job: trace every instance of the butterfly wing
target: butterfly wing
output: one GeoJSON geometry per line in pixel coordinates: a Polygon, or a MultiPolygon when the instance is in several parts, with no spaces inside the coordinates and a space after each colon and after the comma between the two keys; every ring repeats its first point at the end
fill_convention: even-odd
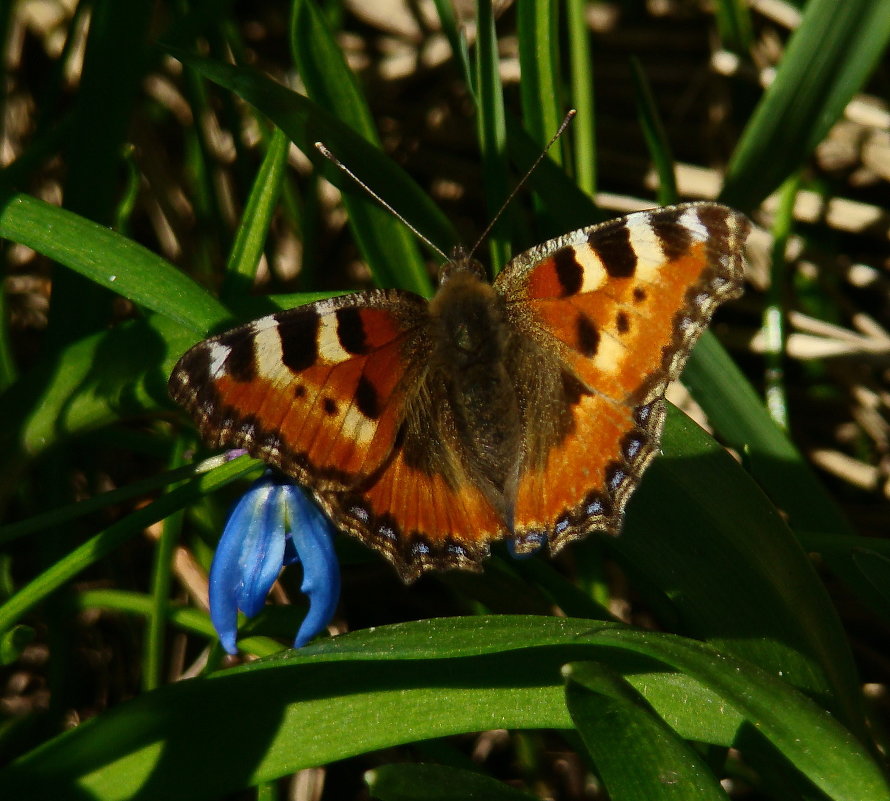
{"type": "Polygon", "coordinates": [[[407,582],[431,567],[460,566],[473,570],[488,550],[488,540],[504,534],[503,524],[486,499],[465,473],[449,405],[438,374],[429,371],[428,303],[407,291],[379,290],[326,300],[270,315],[195,345],[177,364],[169,380],[170,395],[192,415],[205,442],[212,447],[241,447],[310,488],[335,524],[386,554],[407,582]]]}
{"type": "Polygon", "coordinates": [[[279,312],[198,343],[180,359],[169,380],[170,396],[192,414],[205,441],[212,447],[241,447],[315,490],[347,490],[381,468],[391,453],[404,413],[411,350],[426,313],[426,301],[410,293],[386,289],[329,299],[279,312]]]}
{"type": "Polygon", "coordinates": [[[720,303],[742,292],[745,241],[750,225],[744,216],[715,203],[693,203],[633,214],[557,238],[516,257],[495,281],[495,288],[505,299],[509,323],[527,342],[512,369],[525,414],[525,444],[516,501],[515,522],[516,548],[529,551],[546,536],[553,551],[595,529],[617,534],[620,530],[624,506],[657,448],[665,414],[663,395],[669,382],[677,378],[692,347],[720,303]],[[527,387],[528,375],[537,376],[527,387]]]}

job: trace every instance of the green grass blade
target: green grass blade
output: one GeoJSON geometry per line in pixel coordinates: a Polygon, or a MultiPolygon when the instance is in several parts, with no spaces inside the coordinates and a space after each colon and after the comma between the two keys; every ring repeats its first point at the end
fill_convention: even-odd
{"type": "MultiPolygon", "coordinates": [[[[295,0],[292,6],[291,41],[293,57],[308,94],[314,101],[328,109],[370,143],[379,149],[379,138],[368,106],[325,19],[312,0],[295,0]]],[[[414,236],[404,225],[370,199],[353,192],[343,196],[350,224],[360,248],[377,281],[385,286],[398,286],[423,294],[429,294],[430,282],[414,236]]],[[[337,151],[331,142],[325,141],[337,157],[352,167],[347,154],[337,151]]],[[[386,187],[369,184],[376,191],[382,193],[386,187]]],[[[432,236],[435,232],[424,231],[425,235],[432,236]]]]}
{"type": "Polygon", "coordinates": [[[715,776],[691,746],[684,741],[655,713],[642,696],[618,675],[596,662],[568,664],[564,670],[567,680],[566,693],[567,707],[612,801],[658,801],[672,799],[679,801],[727,801],[728,797],[715,776]]]}
{"type": "Polygon", "coordinates": [[[725,48],[739,54],[746,54],[750,51],[753,35],[749,7],[745,0],[719,0],[715,5],[715,13],[719,35],[725,48]]]}
{"type": "Polygon", "coordinates": [[[662,441],[664,456],[653,463],[629,505],[623,534],[607,543],[638,586],[665,594],[681,623],[681,633],[705,639],[726,653],[740,655],[774,672],[782,672],[793,685],[815,697],[855,731],[863,729],[863,713],[851,654],[835,611],[806,554],[762,492],[737,462],[686,417],[672,412],[662,441]],[[750,631],[759,632],[755,641],[750,637],[750,631]]]}
{"type": "Polygon", "coordinates": [[[286,167],[289,142],[284,132],[276,127],[270,138],[266,155],[256,177],[242,217],[228,261],[221,296],[225,300],[247,294],[252,289],[257,268],[281,190],[286,167]]]}
{"type": "Polygon", "coordinates": [[[132,537],[139,534],[144,528],[183,508],[203,496],[245,475],[255,468],[256,462],[246,457],[241,457],[209,472],[186,485],[167,494],[151,504],[140,509],[91,538],[73,551],[55,562],[46,570],[20,589],[0,607],[0,631],[4,631],[17,622],[21,616],[45,599],[87,567],[111,553],[132,537]]]}
{"type": "Polygon", "coordinates": [[[0,397],[0,444],[5,452],[0,469],[0,489],[10,491],[24,463],[72,436],[127,417],[137,416],[170,404],[166,388],[167,378],[176,360],[200,336],[157,314],[150,321],[135,320],[100,334],[95,334],[73,343],[58,353],[58,361],[43,361],[0,397]],[[131,358],[135,352],[141,355],[138,360],[131,358]]]}
{"type": "MultiPolygon", "coordinates": [[[[148,0],[119,3],[114,0],[100,0],[92,4],[85,44],[70,54],[71,62],[83,57],[71,132],[63,145],[67,173],[64,184],[64,204],[73,212],[103,225],[112,224],[118,199],[122,150],[128,133],[131,111],[139,93],[148,60],[146,35],[154,4],[148,0]]],[[[110,311],[111,295],[94,282],[84,281],[80,274],[60,270],[54,275],[51,310],[47,332],[47,344],[52,350],[106,326],[110,311]]]]}
{"type": "Polygon", "coordinates": [[[574,173],[578,187],[591,197],[595,195],[597,188],[596,154],[596,118],[594,101],[593,60],[590,43],[590,32],[585,15],[586,0],[568,0],[566,4],[566,20],[568,31],[572,105],[578,111],[569,137],[574,144],[574,173]]]}
{"type": "Polygon", "coordinates": [[[749,469],[760,484],[768,488],[775,503],[788,515],[791,526],[796,529],[852,534],[851,528],[808,465],[788,438],[774,423],[754,389],[713,335],[707,331],[696,346],[683,374],[683,381],[688,385],[718,431],[733,447],[746,452],[749,469]]]}
{"type": "Polygon", "coordinates": [[[835,801],[884,801],[890,798],[890,787],[880,769],[858,741],[829,714],[804,696],[791,690],[785,682],[755,664],[730,658],[703,644],[671,635],[638,631],[618,632],[601,631],[593,638],[601,645],[613,640],[617,647],[630,649],[644,655],[658,659],[695,678],[717,692],[740,712],[753,727],[773,744],[775,748],[815,785],[835,801]]]}
{"type": "Polygon", "coordinates": [[[208,799],[307,767],[398,744],[454,733],[495,728],[572,728],[559,667],[567,661],[602,661],[623,675],[681,737],[723,743],[741,723],[740,712],[817,785],[838,801],[886,801],[890,796],[876,766],[855,741],[832,717],[765,670],[720,654],[702,643],[584,620],[527,616],[512,617],[452,618],[397,625],[346,635],[202,679],[171,684],[121,705],[42,746],[0,772],[0,782],[9,793],[25,792],[30,799],[131,798],[208,799]],[[658,672],[658,661],[694,677],[696,683],[677,684],[677,674],[658,672]],[[703,682],[720,696],[694,688],[703,682]],[[342,736],[348,719],[350,737],[342,736]]]}
{"type": "Polygon", "coordinates": [[[161,313],[192,331],[203,333],[229,320],[230,316],[223,306],[190,278],[158,256],[132,241],[104,227],[63,209],[52,206],[25,194],[12,194],[3,198],[0,210],[0,236],[28,246],[145,308],[161,313]]]}
{"type": "Polygon", "coordinates": [[[475,99],[476,83],[465,34],[463,28],[458,26],[451,0],[434,0],[435,5],[442,29],[447,38],[454,57],[457,61],[466,88],[475,99]]]}
{"type": "Polygon", "coordinates": [[[109,507],[125,503],[162,488],[172,483],[193,477],[201,464],[189,464],[164,473],[153,475],[148,478],[128,484],[117,489],[99,494],[73,504],[36,515],[15,523],[0,525],[0,545],[5,545],[19,538],[50,527],[60,527],[92,513],[109,507]]]}
{"type": "MultiPolygon", "coordinates": [[[[520,90],[525,128],[542,149],[558,128],[564,114],[560,97],[561,92],[558,73],[557,48],[559,43],[558,4],[552,0],[520,0],[517,4],[517,21],[521,77],[520,90]]],[[[557,164],[562,162],[559,146],[554,146],[549,155],[557,164]]]]}
{"type": "MultiPolygon", "coordinates": [[[[483,179],[488,211],[491,218],[497,213],[508,195],[506,179],[507,171],[505,112],[503,94],[500,78],[497,42],[494,17],[491,0],[477,0],[477,13],[476,73],[478,82],[477,124],[482,158],[483,179]]],[[[497,273],[510,259],[512,238],[508,232],[513,229],[514,210],[508,206],[494,226],[489,237],[489,250],[492,262],[492,274],[497,273]]]]}
{"type": "MultiPolygon", "coordinates": [[[[145,630],[142,681],[143,690],[151,690],[163,683],[166,630],[175,551],[180,539],[184,514],[182,508],[164,518],[160,525],[160,536],[155,545],[151,579],[151,609],[145,630]]],[[[175,445],[172,462],[174,467],[181,464],[183,452],[183,438],[179,437],[175,445]]]]}
{"type": "Polygon", "coordinates": [[[660,116],[646,76],[637,58],[631,57],[630,64],[635,86],[638,117],[650,154],[653,160],[658,178],[657,200],[660,206],[670,205],[679,201],[674,172],[674,160],[666,132],[660,116]]]}
{"type": "MultiPolygon", "coordinates": [[[[352,221],[359,218],[373,235],[369,245],[380,245],[379,254],[387,252],[386,243],[394,237],[399,241],[405,226],[368,199],[354,183],[326,161],[314,148],[314,142],[322,141],[368,185],[447,253],[458,240],[450,222],[413,180],[389,158],[320,105],[252,70],[212,61],[170,48],[171,54],[209,79],[229,89],[255,107],[282,129],[295,144],[324,169],[327,177],[347,194],[361,201],[349,206],[352,221]]],[[[424,273],[424,287],[412,287],[429,295],[431,283],[424,273]]],[[[393,284],[413,289],[400,281],[405,277],[401,272],[393,277],[393,284]]]]}
{"type": "MultiPolygon", "coordinates": [[[[78,611],[94,610],[99,609],[147,618],[153,614],[154,600],[146,595],[128,591],[101,589],[81,591],[73,596],[72,602],[78,611]]],[[[198,635],[212,642],[217,641],[217,634],[208,614],[192,607],[168,603],[164,610],[166,620],[181,631],[198,635]]],[[[240,637],[238,644],[240,651],[257,657],[270,656],[283,650],[281,644],[267,637],[240,637]]]]}
{"type": "Polygon", "coordinates": [[[775,77],[747,125],[728,167],[721,200],[742,209],[754,208],[803,164],[871,73],[890,40],[890,0],[812,0],[807,3],[800,26],[793,34],[775,77]]]}
{"type": "MultiPolygon", "coordinates": [[[[87,795],[97,801],[114,798],[208,799],[307,767],[404,742],[495,727],[571,729],[572,723],[566,710],[560,667],[565,658],[589,659],[596,652],[585,643],[589,633],[611,625],[576,620],[526,616],[513,618],[455,618],[383,627],[320,642],[306,648],[200,680],[173,683],[121,705],[37,749],[0,774],[0,783],[9,794],[23,787],[31,800],[73,801],[87,795]],[[349,738],[342,735],[345,720],[349,720],[349,738]]],[[[674,674],[640,673],[640,662],[611,648],[604,652],[614,667],[628,671],[630,680],[671,723],[698,740],[716,736],[727,743],[742,720],[715,697],[678,682],[674,674]]]]}
{"type": "Polygon", "coordinates": [[[783,185],[780,191],[780,204],[772,228],[773,244],[771,249],[770,274],[762,320],[762,326],[766,343],[764,355],[764,395],[766,407],[771,417],[781,429],[787,431],[789,424],[787,394],[785,389],[786,297],[788,274],[786,259],[786,247],[791,234],[794,220],[794,208],[800,184],[799,175],[793,175],[783,185]]]}

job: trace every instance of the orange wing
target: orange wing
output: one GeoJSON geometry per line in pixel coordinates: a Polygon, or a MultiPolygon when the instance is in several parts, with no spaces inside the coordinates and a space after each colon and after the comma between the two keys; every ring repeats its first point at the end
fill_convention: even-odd
{"type": "Polygon", "coordinates": [[[169,380],[170,395],[192,414],[205,441],[212,446],[241,447],[315,489],[346,490],[381,467],[391,452],[404,415],[407,356],[414,336],[424,320],[426,301],[409,293],[381,290],[331,299],[273,314],[195,345],[178,363],[169,380]]]}
{"type": "MultiPolygon", "coordinates": [[[[743,250],[750,223],[740,214],[714,203],[693,203],[633,214],[550,241],[515,258],[494,284],[505,299],[509,319],[518,332],[536,343],[547,362],[558,364],[568,390],[561,395],[561,414],[568,419],[559,429],[538,433],[534,420],[555,417],[533,394],[527,398],[526,445],[516,502],[515,533],[518,550],[529,550],[545,536],[554,551],[596,529],[616,535],[620,530],[624,506],[657,448],[665,414],[663,396],[668,383],[678,377],[690,351],[718,304],[742,292],[743,250]]],[[[526,370],[520,363],[514,381],[519,388],[526,370]]]]}

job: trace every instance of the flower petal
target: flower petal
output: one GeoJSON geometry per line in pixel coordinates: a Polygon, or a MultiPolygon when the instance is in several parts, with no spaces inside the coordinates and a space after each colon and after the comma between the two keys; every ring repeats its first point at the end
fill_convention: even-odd
{"type": "Polygon", "coordinates": [[[340,578],[339,565],[334,551],[331,525],[327,517],[295,485],[292,492],[285,493],[292,541],[303,567],[303,577],[301,591],[309,597],[309,609],[298,631],[294,644],[295,648],[302,647],[324,629],[336,610],[340,592],[340,578]]]}
{"type": "Polygon", "coordinates": [[[209,585],[211,619],[224,649],[229,653],[236,654],[237,612],[239,607],[249,616],[256,614],[262,606],[266,595],[281,568],[284,548],[284,521],[280,501],[281,487],[268,473],[254,483],[234,507],[228,518],[211,566],[209,585]]]}

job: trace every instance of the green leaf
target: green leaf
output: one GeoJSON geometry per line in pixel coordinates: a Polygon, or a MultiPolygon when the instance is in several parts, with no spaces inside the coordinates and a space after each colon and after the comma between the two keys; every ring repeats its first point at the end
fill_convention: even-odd
{"type": "Polygon", "coordinates": [[[0,665],[4,666],[8,666],[15,662],[19,659],[26,646],[30,644],[34,639],[35,633],[34,629],[29,626],[21,625],[17,625],[3,632],[0,636],[0,665]]]}
{"type": "MultiPolygon", "coordinates": [[[[568,659],[588,659],[595,653],[586,641],[591,633],[615,625],[546,617],[444,619],[392,626],[350,634],[212,676],[165,686],[119,706],[40,747],[0,773],[0,784],[8,794],[20,792],[31,801],[81,799],[85,793],[96,799],[207,799],[308,767],[405,742],[496,727],[529,728],[569,728],[573,725],[565,707],[560,665],[568,659]]],[[[695,687],[609,649],[612,666],[624,665],[630,679],[669,722],[688,736],[701,740],[718,739],[728,745],[742,719],[714,696],[695,687]]]]}
{"type": "Polygon", "coordinates": [[[488,728],[572,728],[559,668],[566,662],[598,660],[624,675],[664,720],[684,738],[729,745],[741,722],[740,713],[818,786],[838,801],[886,801],[890,795],[878,768],[857,742],[829,715],[784,682],[754,665],[727,657],[702,644],[674,636],[632,631],[613,624],[563,618],[519,616],[441,619],[389,626],[342,636],[209,677],[168,685],[117,707],[36,749],[0,772],[0,782],[6,791],[33,799],[130,798],[206,799],[311,766],[402,743],[488,728]],[[654,659],[688,674],[695,682],[661,671],[654,659]]]}
{"type": "Polygon", "coordinates": [[[855,731],[862,731],[863,714],[852,656],[837,615],[822,584],[804,552],[773,506],[740,465],[688,418],[672,410],[663,439],[664,456],[654,461],[628,506],[624,532],[607,544],[641,589],[662,594],[669,601],[666,622],[683,633],[707,640],[722,651],[742,657],[783,676],[785,680],[816,698],[855,731]]]}
{"type": "Polygon", "coordinates": [[[224,307],[190,278],[163,259],[132,241],[102,226],[24,194],[12,194],[2,198],[0,212],[0,236],[25,245],[131,300],[144,308],[159,312],[194,332],[203,333],[231,319],[224,307]]]}
{"type": "Polygon", "coordinates": [[[604,630],[592,638],[601,645],[613,640],[617,647],[658,659],[696,679],[720,695],[730,704],[789,761],[816,786],[836,801],[858,801],[890,799],[890,788],[881,770],[854,736],[840,725],[833,716],[802,695],[791,690],[785,682],[754,664],[729,657],[703,644],[671,635],[637,631],[617,632],[604,630]]]}
{"type": "Polygon", "coordinates": [[[589,662],[569,664],[564,670],[567,679],[566,696],[569,711],[612,801],[657,801],[661,799],[678,799],[682,801],[728,801],[719,782],[698,754],[669,727],[628,683],[604,666],[589,662]]]}
{"type": "Polygon", "coordinates": [[[632,57],[630,63],[636,91],[636,101],[638,118],[659,179],[657,196],[659,205],[665,206],[679,201],[674,172],[674,160],[667,135],[662,122],[648,81],[642,67],[637,59],[632,57]]]}
{"type": "MultiPolygon", "coordinates": [[[[380,144],[369,107],[344,59],[343,54],[324,18],[313,0],[295,0],[292,7],[291,41],[293,58],[309,96],[377,148],[380,144]]],[[[343,196],[351,228],[368,264],[378,281],[385,286],[395,285],[423,294],[430,294],[430,283],[413,234],[388,212],[366,197],[349,194],[343,196]]],[[[351,167],[347,154],[334,150],[334,154],[351,167]]],[[[383,193],[387,186],[368,183],[372,190],[383,193]]],[[[436,232],[429,230],[425,234],[431,237],[436,232]]],[[[430,206],[429,199],[424,199],[424,206],[430,206]]]]}
{"type": "Polygon", "coordinates": [[[742,209],[754,208],[804,163],[872,72],[890,40],[890,0],[809,0],[801,24],[791,37],[774,79],[748,122],[728,167],[721,200],[742,209]]]}
{"type": "MultiPolygon", "coordinates": [[[[477,126],[482,160],[483,182],[489,215],[494,218],[508,196],[506,179],[507,173],[505,108],[500,76],[495,21],[491,0],[477,0],[476,74],[478,83],[477,126]]],[[[509,260],[513,238],[507,233],[515,228],[515,209],[508,206],[493,227],[489,239],[489,248],[492,264],[492,274],[497,273],[509,260]]]]}
{"type": "Polygon", "coordinates": [[[264,246],[278,198],[280,194],[286,166],[289,142],[284,132],[276,128],[271,137],[266,155],[256,177],[241,220],[227,264],[225,280],[221,294],[226,299],[248,293],[252,289],[257,268],[264,246]]]}
{"type": "MultiPolygon", "coordinates": [[[[540,148],[544,147],[556,131],[563,117],[563,111],[559,100],[560,90],[558,71],[557,50],[559,44],[558,21],[558,4],[552,0],[519,0],[517,7],[517,21],[521,78],[520,89],[525,127],[540,148]]],[[[560,152],[557,146],[550,154],[554,162],[561,163],[560,152]]]]}
{"type": "Polygon", "coordinates": [[[586,18],[586,3],[582,0],[567,0],[566,9],[571,77],[571,101],[577,112],[570,136],[574,144],[574,172],[578,187],[592,198],[597,190],[596,150],[596,118],[594,100],[593,61],[590,44],[591,33],[586,18]]]}

